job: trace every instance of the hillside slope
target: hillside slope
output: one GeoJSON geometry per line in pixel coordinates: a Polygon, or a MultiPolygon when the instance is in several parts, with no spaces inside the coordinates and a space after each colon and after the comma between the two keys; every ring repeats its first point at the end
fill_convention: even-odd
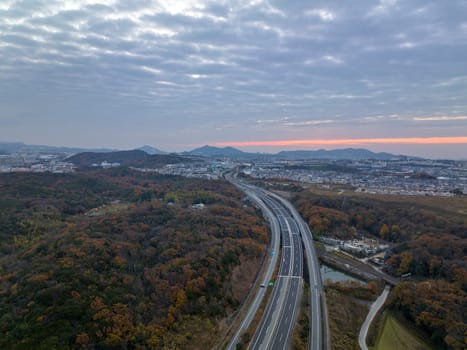
{"type": "Polygon", "coordinates": [[[389,273],[397,277],[408,273],[412,278],[396,286],[387,301],[387,306],[400,314],[431,336],[431,340],[441,349],[465,349],[465,335],[467,331],[467,322],[465,318],[467,314],[467,262],[465,258],[467,250],[467,219],[465,212],[467,205],[467,197],[461,196],[451,198],[361,194],[343,190],[327,190],[311,187],[295,194],[293,201],[316,236],[329,235],[343,239],[357,238],[363,235],[379,237],[392,245],[385,258],[384,269],[389,273]]]}
{"type": "Polygon", "coordinates": [[[0,176],[0,331],[0,349],[81,349],[160,348],[197,349],[212,348],[225,328],[226,320],[238,307],[248,291],[265,251],[267,232],[261,218],[253,208],[244,208],[241,194],[227,182],[198,180],[175,177],[147,175],[120,168],[104,171],[65,175],[43,174],[9,174],[0,176]],[[192,209],[192,203],[206,203],[204,209],[192,209]]]}
{"type": "Polygon", "coordinates": [[[85,152],[74,155],[68,158],[67,161],[72,163],[81,168],[91,167],[96,164],[99,165],[103,162],[112,163],[118,163],[124,166],[147,167],[156,167],[167,164],[173,164],[192,161],[191,159],[174,154],[148,154],[141,150],[131,150],[127,151],[121,151],[101,153],[99,152],[85,152]]]}

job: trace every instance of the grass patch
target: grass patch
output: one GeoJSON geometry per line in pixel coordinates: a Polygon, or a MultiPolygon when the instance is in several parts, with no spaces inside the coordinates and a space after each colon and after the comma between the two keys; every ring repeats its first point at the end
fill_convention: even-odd
{"type": "Polygon", "coordinates": [[[381,328],[379,338],[376,344],[372,349],[375,350],[420,350],[435,349],[432,345],[426,342],[412,327],[401,320],[392,313],[387,312],[383,319],[382,330],[381,328]]]}
{"type": "Polygon", "coordinates": [[[102,205],[96,208],[94,208],[85,213],[84,215],[90,217],[96,217],[118,212],[124,210],[125,210],[131,205],[128,203],[113,203],[115,204],[110,204],[102,205]]]}

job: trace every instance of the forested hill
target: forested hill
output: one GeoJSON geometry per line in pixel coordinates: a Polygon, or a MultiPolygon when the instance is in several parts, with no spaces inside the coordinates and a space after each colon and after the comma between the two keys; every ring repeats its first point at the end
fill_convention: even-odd
{"type": "Polygon", "coordinates": [[[362,234],[383,239],[393,246],[386,256],[384,270],[395,276],[410,274],[412,279],[399,284],[393,291],[388,300],[388,307],[402,315],[424,330],[439,349],[465,349],[467,329],[466,317],[467,313],[467,197],[461,196],[451,198],[360,194],[345,190],[325,190],[311,187],[295,194],[293,201],[316,235],[329,235],[343,239],[357,238],[362,234]]]}
{"type": "Polygon", "coordinates": [[[245,297],[264,255],[268,235],[260,215],[253,207],[244,204],[242,194],[225,181],[210,181],[143,174],[124,168],[78,173],[69,175],[47,174],[6,174],[0,176],[0,289],[0,349],[208,349],[216,345],[227,324],[226,319],[230,317],[245,297]],[[200,210],[191,206],[198,203],[206,204],[200,210]]]}
{"type": "Polygon", "coordinates": [[[151,155],[141,150],[130,150],[128,151],[102,152],[85,152],[74,155],[68,158],[67,161],[72,163],[79,167],[90,167],[96,164],[101,164],[102,162],[117,163],[124,166],[147,167],[156,167],[167,164],[173,164],[193,161],[189,157],[185,157],[174,154],[153,154],[151,155]]]}

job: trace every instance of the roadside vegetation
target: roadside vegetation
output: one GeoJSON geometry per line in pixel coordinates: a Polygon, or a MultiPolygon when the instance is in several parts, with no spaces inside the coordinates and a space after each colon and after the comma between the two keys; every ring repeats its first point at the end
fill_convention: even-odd
{"type": "Polygon", "coordinates": [[[369,306],[373,300],[375,300],[381,291],[381,285],[374,281],[363,283],[351,281],[337,282],[331,282],[327,280],[325,289],[327,305],[329,317],[330,337],[332,350],[341,350],[360,349],[358,342],[358,336],[362,325],[367,315],[369,306]]]}
{"type": "Polygon", "coordinates": [[[218,342],[225,329],[227,321],[244,299],[265,253],[268,236],[260,214],[252,207],[245,207],[242,194],[225,181],[207,181],[177,177],[149,175],[121,168],[110,170],[63,175],[51,174],[7,174],[0,176],[0,335],[0,349],[208,349],[218,342]],[[193,209],[192,204],[205,203],[203,209],[193,209]]]}
{"type": "Polygon", "coordinates": [[[328,306],[331,347],[332,350],[344,350],[359,349],[358,340],[359,331],[362,324],[368,311],[368,309],[365,304],[360,303],[335,289],[330,289],[326,288],[326,295],[328,306]]]}
{"type": "Polygon", "coordinates": [[[310,329],[310,322],[309,318],[310,306],[309,302],[310,298],[310,292],[308,283],[304,282],[304,289],[300,305],[300,313],[299,313],[292,338],[292,350],[306,350],[308,345],[310,329]]]}

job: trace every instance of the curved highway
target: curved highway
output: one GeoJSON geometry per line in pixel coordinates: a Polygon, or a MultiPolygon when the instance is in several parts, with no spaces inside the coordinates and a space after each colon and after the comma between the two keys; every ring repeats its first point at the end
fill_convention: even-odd
{"type": "Polygon", "coordinates": [[[274,287],[272,295],[257,331],[254,336],[249,348],[253,350],[260,349],[285,349],[289,347],[299,309],[299,305],[303,290],[303,261],[302,248],[299,229],[289,211],[283,206],[281,202],[272,197],[266,192],[261,191],[260,196],[273,212],[279,221],[281,234],[281,247],[282,251],[279,272],[274,287]]]}
{"type": "MultiPolygon", "coordinates": [[[[310,288],[310,330],[308,348],[314,350],[320,350],[327,349],[329,344],[328,339],[327,312],[318,261],[314,250],[312,235],[308,227],[295,209],[289,202],[277,195],[254,186],[241,183],[236,179],[228,178],[260,206],[271,225],[273,231],[277,231],[277,222],[280,232],[272,232],[275,248],[271,248],[274,253],[278,253],[278,240],[276,236],[280,235],[281,247],[281,257],[278,275],[271,295],[260,323],[249,346],[251,350],[262,349],[285,349],[289,348],[299,310],[299,306],[303,291],[303,265],[304,261],[303,250],[305,250],[310,288]]],[[[234,349],[242,332],[247,329],[258,309],[259,305],[255,302],[251,305],[248,313],[228,347],[228,349],[234,349]]],[[[259,288],[255,301],[259,296],[262,301],[266,288],[259,288]]],[[[270,278],[264,277],[263,282],[266,286],[270,278]]],[[[276,266],[270,262],[268,272],[276,266]]],[[[279,254],[272,254],[274,258],[279,254]]]]}
{"type": "MultiPolygon", "coordinates": [[[[261,281],[261,285],[267,286],[273,275],[273,273],[277,264],[278,254],[275,253],[279,251],[280,237],[281,233],[279,223],[276,217],[270,209],[257,194],[257,192],[246,186],[237,182],[234,182],[233,179],[227,177],[231,182],[248,195],[250,199],[260,207],[265,217],[270,224],[271,232],[270,255],[266,266],[266,270],[261,281]]],[[[260,287],[255,296],[253,301],[250,305],[248,310],[236,332],[230,341],[226,349],[230,350],[234,350],[239,342],[242,333],[247,330],[257,312],[266,293],[266,288],[262,288],[260,287]]]]}
{"type": "Polygon", "coordinates": [[[305,249],[306,258],[309,277],[310,295],[310,332],[308,345],[309,349],[316,350],[326,349],[330,348],[329,331],[325,294],[321,277],[319,263],[314,248],[312,234],[308,226],[301,217],[296,209],[287,201],[276,194],[270,193],[270,195],[279,201],[289,210],[293,217],[299,228],[305,249]]]}

